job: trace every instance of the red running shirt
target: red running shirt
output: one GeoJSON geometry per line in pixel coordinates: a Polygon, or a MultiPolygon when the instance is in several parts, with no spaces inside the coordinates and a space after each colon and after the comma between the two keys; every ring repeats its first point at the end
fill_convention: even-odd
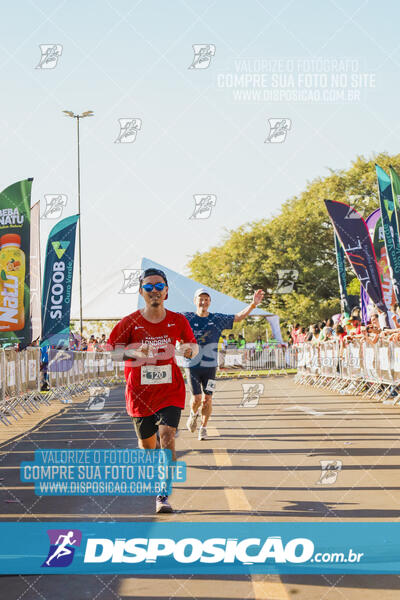
{"type": "Polygon", "coordinates": [[[149,344],[152,349],[152,356],[125,362],[126,396],[126,408],[129,415],[133,417],[140,417],[149,416],[161,409],[170,406],[175,406],[183,409],[185,405],[185,384],[180,370],[176,363],[175,356],[175,342],[179,342],[196,344],[196,340],[188,321],[182,314],[167,310],[164,320],[158,323],[152,323],[145,319],[139,310],[124,318],[115,326],[109,337],[108,343],[114,348],[119,345],[126,347],[132,345],[131,348],[136,349],[143,343],[149,344]],[[166,375],[170,382],[160,383],[166,375]]]}

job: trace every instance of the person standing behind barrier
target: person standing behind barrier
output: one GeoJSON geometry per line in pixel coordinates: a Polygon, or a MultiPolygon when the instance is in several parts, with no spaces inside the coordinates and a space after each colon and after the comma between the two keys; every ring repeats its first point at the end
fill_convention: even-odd
{"type": "Polygon", "coordinates": [[[257,352],[262,352],[263,348],[263,342],[261,337],[258,337],[255,343],[255,348],[257,352]]]}
{"type": "Polygon", "coordinates": [[[337,372],[341,372],[341,364],[346,336],[347,336],[347,331],[339,324],[337,324],[334,328],[334,339],[338,341],[339,343],[339,353],[337,357],[337,364],[336,368],[337,372]]]}
{"type": "Polygon", "coordinates": [[[367,326],[365,332],[365,341],[370,344],[375,345],[379,341],[382,331],[379,325],[379,319],[378,314],[375,313],[371,315],[370,323],[367,326]]]}
{"type": "Polygon", "coordinates": [[[324,341],[329,333],[331,338],[334,333],[334,329],[333,331],[334,324],[333,320],[334,319],[330,318],[326,321],[326,324],[321,331],[319,335],[319,341],[324,341]]]}
{"type": "Polygon", "coordinates": [[[301,344],[305,342],[306,340],[307,334],[306,329],[305,327],[301,327],[299,333],[297,333],[296,338],[297,341],[296,342],[297,344],[301,344]]]}
{"type": "Polygon", "coordinates": [[[40,364],[41,380],[41,384],[40,391],[48,391],[49,389],[48,378],[49,380],[48,371],[48,366],[49,358],[48,353],[49,347],[48,345],[44,345],[40,347],[40,364]]]}
{"type": "Polygon", "coordinates": [[[359,335],[361,332],[361,323],[359,319],[354,316],[344,321],[344,326],[346,327],[347,333],[348,334],[353,336],[355,335],[359,335]]]}
{"type": "Polygon", "coordinates": [[[312,342],[314,343],[318,341],[320,332],[318,325],[311,325],[310,328],[310,330],[307,336],[306,341],[308,342],[312,342]]]}
{"type": "MultiPolygon", "coordinates": [[[[211,298],[207,289],[202,288],[195,291],[194,302],[197,308],[196,313],[190,312],[183,313],[191,326],[200,349],[199,353],[195,360],[189,362],[186,366],[187,379],[192,395],[191,410],[187,423],[188,430],[193,434],[196,430],[199,409],[201,405],[201,426],[199,430],[198,439],[203,440],[207,439],[207,432],[206,427],[212,411],[212,395],[215,388],[215,380],[217,364],[217,358],[216,354],[219,337],[224,329],[232,329],[233,323],[242,321],[260,304],[265,294],[261,289],[254,292],[252,303],[234,316],[220,313],[209,313],[211,298]],[[202,391],[205,396],[202,398],[202,391]]],[[[237,347],[233,334],[229,334],[228,349],[237,347]]]]}
{"type": "Polygon", "coordinates": [[[337,324],[334,329],[335,334],[335,338],[339,340],[339,341],[343,341],[347,334],[347,331],[339,324],[337,324]]]}
{"type": "Polygon", "coordinates": [[[297,337],[300,332],[301,334],[301,330],[300,325],[298,322],[292,329],[290,332],[290,336],[293,341],[294,345],[298,343],[297,337]]]}
{"type": "Polygon", "coordinates": [[[237,349],[245,349],[246,347],[246,342],[245,338],[241,335],[239,335],[237,347],[239,348],[237,349]]]}
{"type": "Polygon", "coordinates": [[[227,349],[229,350],[233,349],[237,349],[237,342],[235,338],[233,333],[231,334],[229,334],[227,342],[227,349]]]}
{"type": "Polygon", "coordinates": [[[226,335],[222,335],[219,340],[218,345],[218,368],[220,369],[224,367],[227,345],[226,335]]]}

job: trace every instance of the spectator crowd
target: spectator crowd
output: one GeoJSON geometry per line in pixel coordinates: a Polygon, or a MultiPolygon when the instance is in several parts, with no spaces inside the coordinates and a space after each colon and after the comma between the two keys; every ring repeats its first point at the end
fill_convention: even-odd
{"type": "Polygon", "coordinates": [[[327,341],[339,341],[341,345],[357,339],[362,339],[371,344],[376,344],[380,339],[385,338],[391,341],[400,342],[400,310],[399,305],[393,304],[389,313],[384,312],[375,307],[370,313],[366,324],[362,323],[360,309],[357,307],[352,310],[350,315],[346,313],[332,316],[325,321],[312,324],[306,327],[298,323],[288,330],[290,345],[297,345],[307,342],[318,344],[327,341]]]}

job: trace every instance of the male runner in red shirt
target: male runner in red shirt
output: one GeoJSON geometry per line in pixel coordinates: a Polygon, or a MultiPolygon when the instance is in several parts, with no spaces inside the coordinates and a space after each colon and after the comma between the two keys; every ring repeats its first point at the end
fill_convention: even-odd
{"type": "MultiPolygon", "coordinates": [[[[126,409],[132,420],[138,439],[139,448],[155,450],[157,442],[156,435],[159,430],[161,448],[172,450],[172,460],[176,461],[175,446],[175,435],[185,403],[185,384],[180,370],[175,361],[175,342],[183,342],[179,352],[186,358],[192,358],[199,352],[193,332],[187,320],[183,315],[164,309],[164,302],[168,296],[168,282],[164,272],[150,267],[140,277],[140,292],[146,303],[145,308],[134,312],[121,320],[111,332],[108,343],[114,348],[124,347],[126,390],[126,409]]],[[[156,501],[156,512],[173,512],[166,495],[158,495],[156,501]]]]}

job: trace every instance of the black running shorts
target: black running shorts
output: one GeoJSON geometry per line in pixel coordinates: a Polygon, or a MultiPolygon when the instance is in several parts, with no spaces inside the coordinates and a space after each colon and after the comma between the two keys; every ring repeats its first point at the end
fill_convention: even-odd
{"type": "Polygon", "coordinates": [[[195,366],[196,367],[186,368],[185,370],[189,387],[193,395],[197,395],[203,392],[208,395],[212,395],[213,391],[212,389],[206,389],[209,381],[215,381],[217,367],[213,367],[195,366]]]}
{"type": "Polygon", "coordinates": [[[141,417],[132,417],[133,424],[138,438],[141,439],[146,439],[153,436],[158,430],[159,425],[167,425],[178,429],[178,427],[182,409],[174,406],[168,406],[149,416],[141,417]]]}

